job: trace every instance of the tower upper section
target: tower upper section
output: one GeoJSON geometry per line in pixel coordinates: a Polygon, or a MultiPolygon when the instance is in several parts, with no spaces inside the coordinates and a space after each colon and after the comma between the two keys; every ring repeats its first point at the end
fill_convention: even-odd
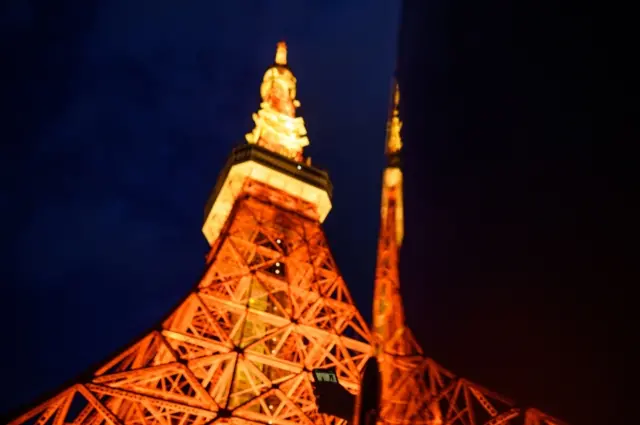
{"type": "Polygon", "coordinates": [[[300,103],[296,98],[296,85],[297,81],[287,64],[287,46],[283,41],[277,44],[275,62],[265,73],[260,89],[260,93],[262,100],[259,111],[253,114],[253,119],[255,126],[252,132],[246,135],[246,140],[251,144],[256,144],[281,155],[299,162],[303,159],[303,150],[309,143],[304,121],[301,117],[296,117],[296,108],[300,107],[300,103]]]}
{"type": "Polygon", "coordinates": [[[325,219],[331,208],[332,185],[326,172],[311,166],[310,157],[304,161],[303,150],[309,143],[303,119],[294,113],[301,103],[296,99],[296,79],[287,64],[287,46],[281,41],[277,46],[274,64],[267,69],[260,87],[261,102],[259,111],[253,114],[254,130],[245,136],[248,143],[235,148],[228,160],[206,205],[203,232],[211,246],[218,238],[236,201],[242,196],[262,197],[283,209],[291,210],[321,222],[325,219]]]}
{"type": "Polygon", "coordinates": [[[398,83],[394,83],[393,97],[393,101],[389,119],[387,126],[387,139],[385,149],[386,154],[389,156],[393,156],[399,154],[402,148],[401,130],[402,126],[399,114],[400,92],[398,83]]]}
{"type": "Polygon", "coordinates": [[[399,247],[402,243],[404,232],[404,223],[402,185],[403,177],[401,169],[401,161],[400,157],[402,146],[401,132],[402,124],[399,113],[400,93],[399,86],[395,82],[394,87],[391,109],[387,126],[387,134],[385,148],[385,153],[387,157],[387,165],[384,171],[383,180],[383,186],[381,208],[381,214],[382,222],[386,222],[390,202],[394,202],[394,212],[395,216],[392,220],[394,228],[396,241],[399,247]]]}

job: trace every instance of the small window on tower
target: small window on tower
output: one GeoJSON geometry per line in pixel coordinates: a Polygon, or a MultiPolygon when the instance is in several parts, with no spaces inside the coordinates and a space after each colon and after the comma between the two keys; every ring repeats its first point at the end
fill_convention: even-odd
{"type": "Polygon", "coordinates": [[[284,254],[286,255],[287,253],[287,244],[286,244],[284,239],[282,238],[277,238],[275,242],[276,242],[277,248],[279,250],[284,254]]]}
{"type": "Polygon", "coordinates": [[[277,277],[284,279],[286,275],[286,268],[284,263],[280,261],[277,261],[265,270],[267,272],[277,277]]]}

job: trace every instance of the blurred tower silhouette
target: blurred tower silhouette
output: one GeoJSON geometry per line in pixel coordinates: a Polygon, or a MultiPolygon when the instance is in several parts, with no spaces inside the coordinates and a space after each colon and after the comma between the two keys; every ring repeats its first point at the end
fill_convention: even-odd
{"type": "Polygon", "coordinates": [[[378,411],[379,423],[385,424],[474,425],[522,424],[531,425],[559,425],[561,422],[534,409],[523,409],[504,397],[467,380],[456,376],[423,354],[423,350],[406,325],[399,280],[399,253],[404,233],[403,200],[403,175],[401,165],[402,139],[401,135],[402,123],[400,116],[400,86],[395,82],[387,129],[385,151],[387,158],[387,165],[383,173],[381,208],[381,217],[373,308],[372,342],[381,375],[381,405],[378,411]]]}

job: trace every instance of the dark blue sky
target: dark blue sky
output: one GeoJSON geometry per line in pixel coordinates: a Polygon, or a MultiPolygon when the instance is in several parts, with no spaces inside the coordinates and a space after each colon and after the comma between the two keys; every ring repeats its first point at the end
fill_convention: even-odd
{"type": "MultiPolygon", "coordinates": [[[[276,41],[286,39],[312,144],[308,150],[315,164],[329,170],[334,184],[334,207],[325,225],[335,257],[365,317],[370,315],[379,208],[383,145],[391,79],[397,59],[403,98],[406,229],[401,268],[408,319],[428,354],[457,373],[576,424],[616,422],[619,381],[628,366],[622,349],[630,314],[623,308],[627,278],[625,268],[631,172],[616,162],[627,156],[614,143],[633,134],[623,103],[613,100],[603,104],[622,120],[611,123],[604,145],[594,144],[594,67],[591,62],[592,14],[586,3],[494,0],[405,0],[401,24],[399,0],[188,2],[153,1],[15,0],[5,3],[0,23],[5,77],[0,85],[5,113],[0,148],[0,205],[2,213],[0,280],[8,296],[0,297],[0,315],[4,328],[1,371],[4,387],[0,412],[29,401],[85,370],[155,323],[195,283],[202,270],[207,247],[200,230],[204,204],[231,148],[243,140],[259,102],[258,89],[265,68],[272,62],[276,41]]],[[[623,74],[604,81],[607,91],[625,93],[623,74]]],[[[612,46],[632,37],[619,37],[612,46]]]]}
{"type": "Polygon", "coordinates": [[[0,410],[10,409],[58,386],[128,342],[158,320],[193,285],[202,270],[207,246],[200,231],[204,204],[233,145],[243,142],[259,102],[258,88],[265,68],[272,63],[276,42],[283,38],[289,45],[289,61],[299,82],[299,97],[312,144],[308,150],[315,164],[330,171],[334,186],[334,208],[325,225],[338,262],[366,318],[370,316],[386,117],[392,73],[395,65],[399,4],[390,0],[364,0],[309,2],[291,1],[222,2],[120,1],[92,5],[79,1],[39,3],[10,2],[3,47],[12,61],[12,83],[3,88],[13,95],[9,143],[2,146],[3,206],[8,217],[3,233],[3,279],[10,292],[4,312],[11,324],[12,350],[5,352],[12,361],[2,363],[3,385],[13,390],[3,396],[0,410]]]}

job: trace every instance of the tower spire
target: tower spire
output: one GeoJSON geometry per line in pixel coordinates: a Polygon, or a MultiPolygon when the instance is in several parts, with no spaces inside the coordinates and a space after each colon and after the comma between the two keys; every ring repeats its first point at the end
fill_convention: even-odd
{"type": "Polygon", "coordinates": [[[399,114],[400,93],[398,85],[395,81],[388,123],[385,150],[388,162],[383,174],[383,180],[381,202],[381,220],[379,236],[373,311],[373,327],[375,351],[379,356],[384,352],[401,355],[406,355],[413,351],[421,351],[405,325],[404,309],[400,292],[399,269],[399,249],[402,243],[404,230],[402,183],[403,177],[400,165],[400,155],[402,144],[400,131],[402,126],[399,114]]]}
{"type": "Polygon", "coordinates": [[[441,424],[441,414],[436,405],[427,407],[431,419],[424,421],[411,417],[417,406],[424,410],[423,404],[431,396],[422,389],[427,388],[420,373],[414,372],[424,361],[422,349],[406,325],[402,298],[400,290],[399,259],[399,250],[403,240],[404,229],[402,185],[403,181],[400,157],[402,146],[401,130],[402,124],[399,113],[400,91],[398,84],[395,80],[387,128],[385,151],[388,166],[384,169],[381,202],[381,218],[374,290],[372,339],[374,352],[378,361],[381,379],[381,403],[379,415],[383,424],[398,423],[419,423],[433,425],[441,424]],[[407,392],[401,388],[412,388],[407,392]]]}
{"type": "Polygon", "coordinates": [[[259,111],[252,116],[255,126],[251,133],[246,135],[247,143],[259,145],[271,151],[298,162],[303,161],[303,150],[309,143],[304,120],[300,117],[296,117],[296,108],[300,107],[300,103],[296,98],[297,81],[287,64],[287,48],[286,43],[281,41],[277,45],[274,64],[265,72],[260,89],[260,93],[262,100],[259,111]]]}
{"type": "Polygon", "coordinates": [[[275,60],[275,64],[283,66],[287,65],[287,47],[286,42],[282,41],[277,44],[277,46],[275,60]]]}
{"type": "Polygon", "coordinates": [[[387,138],[385,147],[385,151],[388,156],[398,155],[401,151],[402,147],[401,131],[402,125],[399,115],[400,92],[398,83],[395,81],[393,92],[392,103],[389,120],[387,126],[387,138]]]}

